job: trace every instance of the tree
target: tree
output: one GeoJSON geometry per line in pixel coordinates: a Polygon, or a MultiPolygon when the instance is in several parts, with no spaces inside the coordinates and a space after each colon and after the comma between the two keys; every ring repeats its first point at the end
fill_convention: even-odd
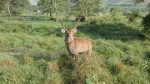
{"type": "Polygon", "coordinates": [[[148,5],[149,10],[150,12],[150,2],[148,5]]]}
{"type": "MultiPolygon", "coordinates": [[[[147,14],[145,17],[143,17],[142,24],[144,27],[143,31],[148,34],[150,34],[150,12],[149,12],[149,14],[147,14]]],[[[150,2],[147,7],[150,9],[150,2]]],[[[150,10],[149,11],[150,11],[150,10]]]]}
{"type": "Polygon", "coordinates": [[[56,21],[58,20],[59,13],[64,11],[66,5],[66,1],[69,1],[67,0],[39,0],[38,3],[39,8],[41,9],[43,13],[47,13],[47,16],[49,13],[51,18],[52,18],[52,14],[55,13],[56,21]]]}
{"type": "Polygon", "coordinates": [[[27,1],[29,0],[0,0],[0,11],[6,11],[10,16],[13,15],[18,15],[22,13],[24,8],[29,6],[31,4],[27,1]]]}
{"type": "Polygon", "coordinates": [[[144,0],[135,0],[135,4],[136,3],[144,2],[144,0]]]}
{"type": "Polygon", "coordinates": [[[114,7],[110,9],[111,13],[111,19],[115,22],[122,20],[121,19],[119,14],[120,14],[119,12],[119,8],[115,7],[114,7]]]}
{"type": "Polygon", "coordinates": [[[142,23],[144,27],[143,31],[146,33],[150,34],[150,13],[144,17],[143,18],[142,23]]]}
{"type": "Polygon", "coordinates": [[[74,14],[76,16],[82,16],[87,17],[98,11],[100,2],[102,0],[72,0],[73,5],[72,8],[72,14],[74,14]]]}
{"type": "Polygon", "coordinates": [[[6,4],[7,0],[0,0],[0,11],[3,11],[5,7],[5,2],[6,4]]]}
{"type": "MultiPolygon", "coordinates": [[[[146,33],[150,34],[150,13],[148,14],[144,17],[143,16],[142,24],[144,28],[143,31],[146,33]]],[[[135,4],[136,3],[144,2],[144,0],[135,0],[135,4]]],[[[150,2],[148,5],[149,9],[150,7],[150,2]]]]}
{"type": "Polygon", "coordinates": [[[20,15],[23,11],[25,6],[26,8],[26,5],[29,5],[29,2],[26,0],[21,1],[23,0],[9,0],[8,4],[7,2],[8,6],[8,13],[14,15],[20,15]]]}
{"type": "MultiPolygon", "coordinates": [[[[148,14],[144,17],[143,16],[142,24],[144,28],[143,31],[146,33],[150,34],[150,13],[148,14]]],[[[144,0],[135,0],[135,4],[136,3],[144,2],[144,0]]],[[[149,8],[150,8],[150,3],[146,6],[149,8]]]]}
{"type": "Polygon", "coordinates": [[[38,3],[39,9],[42,10],[43,13],[47,13],[47,17],[50,12],[50,17],[52,17],[52,6],[53,8],[52,3],[53,0],[39,0],[38,3]]]}
{"type": "Polygon", "coordinates": [[[65,3],[64,2],[65,0],[53,0],[53,3],[52,3],[54,8],[53,8],[55,12],[55,15],[56,15],[56,22],[58,20],[58,13],[63,11],[64,8],[63,8],[63,6],[65,3]],[[62,11],[61,10],[62,10],[62,11]]]}

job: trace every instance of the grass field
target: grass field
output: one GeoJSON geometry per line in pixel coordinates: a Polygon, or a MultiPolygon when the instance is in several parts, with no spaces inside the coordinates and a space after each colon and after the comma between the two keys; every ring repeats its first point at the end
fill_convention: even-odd
{"type": "MultiPolygon", "coordinates": [[[[91,40],[93,44],[93,49],[92,56],[80,55],[79,58],[71,58],[68,53],[65,47],[64,39],[65,35],[60,32],[61,26],[60,22],[55,22],[49,19],[45,16],[29,16],[11,17],[13,18],[5,17],[0,17],[0,84],[150,84],[150,40],[148,36],[141,32],[142,27],[140,25],[141,20],[139,18],[135,24],[130,24],[125,16],[121,16],[117,18],[113,19],[109,15],[102,17],[91,17],[85,22],[80,22],[78,27],[78,31],[74,36],[80,37],[87,38],[91,40]]],[[[74,20],[63,18],[63,22],[66,27],[72,29],[76,23],[74,20]]]]}

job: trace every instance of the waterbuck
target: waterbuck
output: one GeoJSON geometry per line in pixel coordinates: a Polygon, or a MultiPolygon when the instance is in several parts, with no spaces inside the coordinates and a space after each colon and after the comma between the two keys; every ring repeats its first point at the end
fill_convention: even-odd
{"type": "MultiPolygon", "coordinates": [[[[76,58],[79,54],[88,53],[86,54],[91,55],[92,49],[92,42],[90,41],[86,38],[80,38],[74,37],[74,33],[78,32],[77,31],[77,25],[71,30],[67,30],[63,25],[61,20],[61,22],[63,29],[62,27],[61,31],[66,34],[65,39],[65,43],[68,53],[69,51],[70,56],[75,56],[76,58]]],[[[77,23],[78,25],[78,23],[80,20],[80,18],[77,23]]]]}

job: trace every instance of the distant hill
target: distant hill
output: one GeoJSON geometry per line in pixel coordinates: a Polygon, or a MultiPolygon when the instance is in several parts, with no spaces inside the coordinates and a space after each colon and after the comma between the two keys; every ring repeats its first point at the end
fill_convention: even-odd
{"type": "Polygon", "coordinates": [[[125,4],[134,4],[134,1],[132,0],[103,0],[103,2],[101,3],[106,4],[114,4],[118,5],[125,4]]]}
{"type": "Polygon", "coordinates": [[[150,0],[145,0],[145,2],[143,2],[135,4],[135,0],[103,0],[100,5],[102,10],[101,9],[101,11],[105,10],[103,11],[110,11],[111,8],[115,7],[119,8],[119,10],[123,12],[124,10],[128,11],[126,10],[131,11],[133,10],[145,12],[149,11],[148,7],[147,6],[150,1],[150,0]]]}
{"type": "MultiPolygon", "coordinates": [[[[103,0],[102,3],[102,4],[106,4],[117,5],[134,5],[134,0],[103,0]]],[[[150,1],[150,0],[145,0],[144,4],[143,2],[136,4],[139,5],[147,5],[150,1]]]]}

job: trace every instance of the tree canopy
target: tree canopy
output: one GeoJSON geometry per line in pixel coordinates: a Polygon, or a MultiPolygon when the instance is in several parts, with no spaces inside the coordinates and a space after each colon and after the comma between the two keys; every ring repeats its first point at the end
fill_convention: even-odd
{"type": "Polygon", "coordinates": [[[74,4],[72,10],[73,14],[77,15],[77,16],[81,15],[79,16],[85,16],[86,17],[90,15],[91,15],[99,10],[99,5],[101,0],[72,0],[74,4]]]}
{"type": "Polygon", "coordinates": [[[27,9],[28,6],[29,8],[30,2],[29,4],[28,0],[0,0],[0,11],[5,11],[10,15],[18,15],[22,13],[23,9],[27,9]]]}
{"type": "Polygon", "coordinates": [[[38,1],[38,5],[39,9],[41,9],[43,13],[47,13],[47,14],[49,13],[52,18],[52,13],[55,13],[56,15],[56,19],[57,19],[60,12],[63,12],[74,15],[78,17],[79,16],[87,17],[91,15],[99,10],[99,5],[101,0],[40,0],[38,1]]]}
{"type": "Polygon", "coordinates": [[[135,0],[135,4],[136,3],[144,2],[144,0],[135,0]]]}
{"type": "Polygon", "coordinates": [[[65,2],[69,0],[39,0],[38,2],[38,6],[40,10],[42,10],[43,13],[47,13],[47,15],[50,14],[51,19],[52,17],[52,13],[55,13],[56,17],[56,21],[58,18],[59,12],[65,11],[64,10],[64,9],[67,3],[65,2]]]}

